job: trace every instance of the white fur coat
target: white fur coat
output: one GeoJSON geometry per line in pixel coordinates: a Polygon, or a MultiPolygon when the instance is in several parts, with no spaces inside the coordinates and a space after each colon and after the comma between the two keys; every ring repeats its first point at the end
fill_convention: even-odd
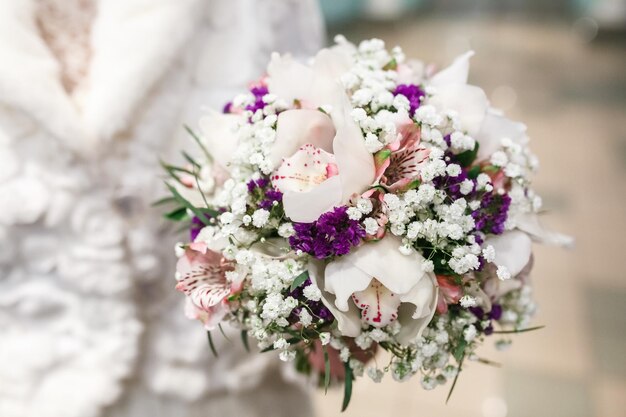
{"type": "Polygon", "coordinates": [[[136,416],[183,417],[214,415],[309,415],[306,396],[298,389],[279,381],[276,365],[268,356],[246,355],[238,344],[220,340],[221,355],[218,362],[211,358],[201,326],[184,318],[180,296],[173,291],[173,234],[149,205],[163,193],[158,158],[171,159],[183,142],[182,123],[195,124],[202,105],[216,106],[261,73],[272,50],[311,54],[319,45],[322,30],[314,0],[100,0],[91,35],[92,54],[86,86],[80,96],[67,94],[60,83],[59,66],[38,33],[33,14],[35,0],[1,0],[0,5],[0,415],[4,417],[107,417],[136,416]],[[252,391],[263,377],[271,381],[252,391]],[[282,406],[274,411],[278,395],[282,406]]]}

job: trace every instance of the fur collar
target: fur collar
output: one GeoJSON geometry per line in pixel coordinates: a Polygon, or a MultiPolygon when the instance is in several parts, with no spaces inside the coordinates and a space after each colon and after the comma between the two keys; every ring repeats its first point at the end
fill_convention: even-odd
{"type": "Polygon", "coordinates": [[[97,13],[92,30],[92,59],[90,63],[87,85],[80,110],[63,88],[60,81],[58,64],[41,37],[35,23],[35,0],[0,0],[0,102],[14,106],[30,115],[68,147],[84,154],[97,149],[99,145],[130,126],[133,114],[145,96],[170,66],[194,31],[197,23],[202,0],[99,0],[97,13]]]}

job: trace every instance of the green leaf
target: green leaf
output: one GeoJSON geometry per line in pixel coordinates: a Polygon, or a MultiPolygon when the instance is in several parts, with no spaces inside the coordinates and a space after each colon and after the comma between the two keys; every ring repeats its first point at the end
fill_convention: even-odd
{"type": "Polygon", "coordinates": [[[479,147],[479,143],[477,141],[473,150],[469,150],[461,153],[455,156],[455,157],[461,166],[466,167],[470,166],[474,161],[476,158],[479,147]]]}
{"type": "Polygon", "coordinates": [[[392,153],[393,152],[389,149],[383,149],[374,154],[374,158],[376,166],[377,167],[381,166],[383,163],[389,159],[392,153]]]}
{"type": "Polygon", "coordinates": [[[468,344],[463,338],[455,348],[453,352],[453,355],[457,362],[461,362],[461,361],[465,354],[465,350],[468,344]]]}
{"type": "Polygon", "coordinates": [[[293,279],[290,289],[290,291],[293,291],[304,283],[309,277],[308,271],[305,270],[293,279]]]}
{"type": "Polygon", "coordinates": [[[244,347],[247,352],[250,352],[248,337],[248,334],[247,330],[242,330],[241,333],[241,339],[244,347]]]}
{"type": "Polygon", "coordinates": [[[152,203],[151,205],[154,207],[166,204],[173,202],[176,202],[176,199],[173,197],[169,196],[160,199],[152,203]]]}
{"type": "MultiPolygon", "coordinates": [[[[296,344],[302,341],[303,340],[299,337],[294,337],[286,340],[291,345],[296,344]]],[[[262,350],[261,349],[261,353],[269,352],[274,350],[276,349],[272,346],[268,346],[268,347],[262,350]]]]}
{"type": "Polygon", "coordinates": [[[348,362],[344,362],[345,377],[344,386],[344,395],[342,407],[341,411],[344,412],[347,408],[350,402],[352,393],[352,384],[354,376],[351,368],[348,362]]]}
{"type": "Polygon", "coordinates": [[[184,206],[180,208],[176,209],[165,214],[164,213],[164,217],[170,220],[175,221],[180,221],[184,220],[187,216],[187,210],[184,206]]]}
{"type": "Polygon", "coordinates": [[[459,361],[459,366],[449,392],[446,399],[446,404],[447,404],[452,394],[457,382],[459,376],[462,370],[462,366],[465,358],[465,353],[463,353],[459,361]]]}
{"type": "Polygon", "coordinates": [[[537,326],[528,328],[511,330],[495,331],[494,330],[493,334],[512,334],[528,332],[542,329],[546,326],[543,325],[539,325],[541,326],[537,326]]]}
{"type": "Polygon", "coordinates": [[[194,158],[190,156],[187,152],[183,151],[182,154],[185,159],[192,165],[196,168],[201,168],[201,165],[197,162],[196,162],[194,158]]]}
{"type": "Polygon", "coordinates": [[[403,187],[402,191],[408,191],[412,189],[416,189],[420,186],[421,182],[419,179],[414,179],[408,184],[404,187],[403,187]]]}
{"type": "Polygon", "coordinates": [[[232,342],[223,329],[222,324],[221,326],[221,322],[219,325],[218,323],[218,327],[222,335],[228,342],[232,342]]]}
{"type": "Polygon", "coordinates": [[[184,125],[185,130],[189,133],[191,137],[195,140],[198,145],[202,150],[206,157],[209,162],[213,162],[213,157],[202,143],[201,139],[199,137],[188,125],[184,125]]]}
{"type": "Polygon", "coordinates": [[[214,344],[212,338],[212,336],[210,331],[207,331],[208,342],[211,350],[214,356],[217,357],[218,357],[218,353],[217,352],[214,344]]]}
{"type": "Polygon", "coordinates": [[[383,70],[396,70],[398,65],[398,64],[395,58],[391,58],[393,59],[387,63],[383,68],[383,70]]]}
{"type": "Polygon", "coordinates": [[[325,370],[324,383],[325,393],[327,393],[328,388],[330,384],[330,378],[331,374],[330,369],[330,362],[328,352],[326,346],[323,346],[323,351],[325,366],[325,370]]]}
{"type": "Polygon", "coordinates": [[[476,179],[480,173],[481,169],[482,168],[478,165],[475,166],[468,170],[468,178],[471,179],[476,179]]]}
{"type": "Polygon", "coordinates": [[[193,212],[196,217],[198,217],[201,222],[206,225],[210,225],[205,215],[206,214],[214,218],[217,214],[217,211],[209,209],[201,209],[194,206],[183,197],[180,194],[174,187],[166,182],[165,184],[172,194],[176,201],[193,212]]]}

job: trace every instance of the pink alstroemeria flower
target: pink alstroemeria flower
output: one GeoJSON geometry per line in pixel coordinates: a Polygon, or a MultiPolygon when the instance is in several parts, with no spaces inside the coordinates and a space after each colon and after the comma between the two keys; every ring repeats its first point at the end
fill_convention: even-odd
{"type": "Polygon", "coordinates": [[[439,287],[439,296],[437,306],[437,313],[443,314],[447,313],[449,304],[457,304],[463,295],[464,294],[463,287],[454,283],[453,278],[449,276],[440,275],[436,275],[437,280],[439,287]]]}
{"type": "Polygon", "coordinates": [[[229,282],[226,277],[226,272],[234,270],[232,262],[225,260],[221,253],[209,249],[205,243],[193,243],[186,249],[184,254],[177,263],[178,281],[176,289],[184,293],[187,297],[185,310],[188,317],[202,321],[208,330],[214,329],[221,321],[229,311],[228,297],[241,290],[241,282],[229,282]]]}
{"type": "Polygon", "coordinates": [[[403,190],[410,187],[411,183],[419,179],[421,166],[427,160],[430,153],[428,149],[420,146],[420,127],[407,118],[407,120],[400,123],[398,127],[398,139],[385,147],[385,148],[375,154],[376,172],[376,176],[379,183],[393,191],[403,190]]]}

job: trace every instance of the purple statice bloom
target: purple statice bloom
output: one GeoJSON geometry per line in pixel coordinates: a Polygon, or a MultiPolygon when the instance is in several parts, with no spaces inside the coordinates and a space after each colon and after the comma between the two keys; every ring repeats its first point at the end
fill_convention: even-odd
{"type": "Polygon", "coordinates": [[[260,109],[262,109],[265,107],[265,103],[262,98],[268,93],[268,88],[262,85],[253,87],[250,91],[254,95],[255,99],[254,103],[246,106],[245,109],[251,111],[253,113],[260,109]]]}
{"type": "Polygon", "coordinates": [[[481,202],[481,206],[471,214],[475,222],[475,230],[483,232],[487,234],[503,234],[504,228],[508,215],[511,199],[507,194],[499,194],[493,191],[483,195],[481,202]]]}
{"type": "Polygon", "coordinates": [[[425,96],[425,92],[420,86],[412,84],[399,84],[394,91],[394,96],[401,95],[405,96],[409,101],[410,107],[409,111],[409,115],[413,115],[416,109],[420,107],[422,101],[425,96]]]}
{"type": "Polygon", "coordinates": [[[489,313],[485,315],[484,309],[478,306],[469,308],[469,311],[475,315],[479,320],[479,322],[475,324],[480,328],[478,329],[483,331],[485,335],[491,335],[494,331],[492,323],[492,320],[499,320],[502,315],[502,307],[500,304],[494,303],[489,313]],[[488,320],[489,322],[487,326],[483,330],[480,321],[488,320]]]}
{"type": "Polygon", "coordinates": [[[271,183],[266,177],[262,177],[256,180],[250,180],[247,184],[247,188],[250,194],[254,193],[259,189],[262,200],[258,204],[259,208],[270,210],[275,202],[281,202],[283,194],[278,190],[273,188],[267,189],[265,188],[271,183]]]}
{"type": "Polygon", "coordinates": [[[352,247],[358,246],[366,234],[364,229],[358,221],[350,219],[347,213],[348,206],[334,207],[334,209],[321,215],[317,221],[310,223],[294,223],[295,235],[289,238],[289,243],[293,249],[302,251],[320,259],[348,254],[352,247]]]}
{"type": "MultiPolygon", "coordinates": [[[[308,279],[300,286],[289,293],[294,299],[299,300],[305,303],[314,317],[322,319],[327,323],[333,322],[334,318],[330,310],[320,301],[314,301],[306,299],[303,294],[303,289],[312,284],[310,278],[306,278],[308,279]]],[[[290,319],[295,323],[299,320],[299,314],[303,307],[297,307],[292,311],[290,319]]]]}
{"type": "Polygon", "coordinates": [[[232,102],[228,102],[224,105],[223,109],[223,113],[226,114],[230,113],[232,108],[232,102]]]}
{"type": "Polygon", "coordinates": [[[191,224],[189,229],[190,237],[190,238],[193,243],[200,232],[205,226],[203,222],[197,216],[193,216],[191,220],[191,224]]]}
{"type": "Polygon", "coordinates": [[[276,189],[269,189],[265,191],[265,199],[259,203],[259,207],[268,210],[273,206],[275,202],[282,202],[283,193],[276,189]]]}
{"type": "Polygon", "coordinates": [[[258,189],[263,189],[269,184],[269,180],[265,177],[261,177],[261,178],[255,180],[253,179],[247,182],[247,188],[250,193],[254,192],[255,189],[260,188],[258,189]]]}

